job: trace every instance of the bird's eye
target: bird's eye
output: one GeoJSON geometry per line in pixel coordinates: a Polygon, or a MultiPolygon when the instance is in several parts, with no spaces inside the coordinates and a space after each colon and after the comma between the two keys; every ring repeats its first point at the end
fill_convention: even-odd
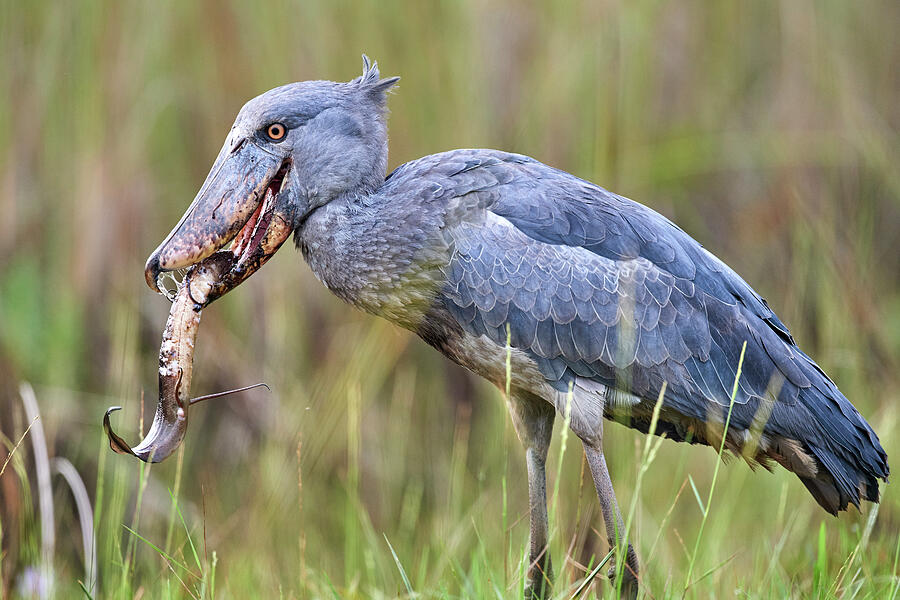
{"type": "Polygon", "coordinates": [[[266,134],[270,140],[275,141],[279,141],[283,140],[286,134],[287,130],[283,124],[279,123],[273,123],[267,127],[266,134]]]}

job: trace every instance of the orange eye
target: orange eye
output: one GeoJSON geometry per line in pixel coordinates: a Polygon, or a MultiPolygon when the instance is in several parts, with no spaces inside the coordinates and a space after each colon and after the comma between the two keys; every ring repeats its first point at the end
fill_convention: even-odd
{"type": "Polygon", "coordinates": [[[267,135],[271,140],[276,141],[280,141],[285,137],[286,133],[286,127],[278,122],[273,124],[269,125],[266,131],[267,135]]]}

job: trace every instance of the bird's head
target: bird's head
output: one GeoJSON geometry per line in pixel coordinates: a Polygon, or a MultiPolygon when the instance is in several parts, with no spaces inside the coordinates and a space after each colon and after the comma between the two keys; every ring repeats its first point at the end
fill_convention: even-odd
{"type": "Polygon", "coordinates": [[[264,264],[313,210],[346,192],[374,190],[384,179],[387,164],[386,93],[400,78],[380,79],[377,65],[364,56],[363,75],[349,82],[309,81],[277,87],[249,101],[240,111],[204,184],[181,220],[147,260],[145,275],[148,285],[157,292],[159,272],[188,267],[227,247],[235,255],[235,264],[218,296],[239,284],[264,264]]]}

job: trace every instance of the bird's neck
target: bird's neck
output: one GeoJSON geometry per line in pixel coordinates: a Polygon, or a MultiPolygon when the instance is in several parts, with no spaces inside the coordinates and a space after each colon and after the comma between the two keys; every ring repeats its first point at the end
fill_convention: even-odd
{"type": "Polygon", "coordinates": [[[370,194],[362,193],[346,194],[315,210],[297,231],[296,242],[315,276],[335,295],[365,311],[384,317],[406,328],[415,330],[423,315],[428,311],[443,279],[439,269],[446,260],[446,251],[442,251],[438,226],[426,211],[413,210],[399,199],[387,198],[380,189],[370,194]]]}

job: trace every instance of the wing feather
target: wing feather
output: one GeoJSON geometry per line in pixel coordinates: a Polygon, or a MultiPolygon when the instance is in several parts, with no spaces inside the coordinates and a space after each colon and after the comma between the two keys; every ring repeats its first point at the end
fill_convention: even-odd
{"type": "MultiPolygon", "coordinates": [[[[765,430],[802,441],[821,462],[833,462],[829,470],[841,472],[852,463],[877,476],[887,475],[887,461],[873,431],[819,367],[797,347],[789,331],[764,301],[743,279],[669,220],[646,207],[526,157],[494,151],[464,150],[430,156],[398,168],[385,185],[405,186],[402,191],[439,204],[444,215],[442,234],[452,257],[443,268],[446,283],[438,299],[465,331],[505,346],[508,326],[512,345],[532,357],[548,382],[564,393],[576,377],[619,389],[653,403],[663,382],[667,382],[666,406],[705,423],[711,414],[723,415],[729,403],[742,344],[748,344],[733,417],[734,426],[748,429],[764,398],[776,401],[765,430]]],[[[852,478],[840,482],[841,505],[855,498],[852,478]]]]}

